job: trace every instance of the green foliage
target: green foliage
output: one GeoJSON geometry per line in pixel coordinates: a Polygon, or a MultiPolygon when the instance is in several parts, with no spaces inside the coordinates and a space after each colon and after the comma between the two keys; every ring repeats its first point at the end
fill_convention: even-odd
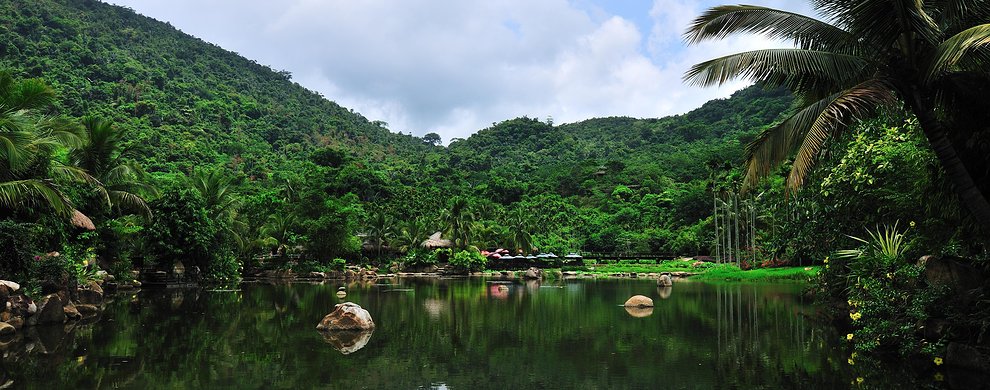
{"type": "Polygon", "coordinates": [[[39,238],[39,231],[42,227],[36,224],[20,223],[10,220],[0,220],[0,274],[5,275],[10,278],[22,275],[28,270],[34,257],[41,253],[39,238]]]}
{"type": "Polygon", "coordinates": [[[182,261],[186,267],[198,266],[207,278],[216,281],[227,281],[236,276],[240,264],[232,254],[233,244],[220,233],[226,228],[225,221],[211,218],[207,205],[198,191],[184,188],[166,190],[165,194],[151,204],[154,217],[146,232],[150,253],[154,255],[154,262],[160,266],[169,267],[177,261],[182,261]]]}
{"type": "Polygon", "coordinates": [[[487,260],[480,252],[473,250],[462,250],[455,253],[449,260],[449,264],[461,272],[479,272],[484,270],[487,260]]]}
{"type": "Polygon", "coordinates": [[[859,248],[843,250],[827,263],[823,272],[819,276],[817,287],[829,292],[829,297],[845,298],[851,327],[847,339],[857,351],[874,352],[894,352],[907,357],[922,354],[932,355],[944,347],[943,340],[925,340],[918,330],[919,324],[924,324],[931,318],[945,318],[951,305],[946,305],[948,289],[925,285],[923,281],[923,267],[907,261],[904,248],[908,232],[902,232],[894,225],[871,231],[868,239],[855,238],[861,244],[859,248]]]}

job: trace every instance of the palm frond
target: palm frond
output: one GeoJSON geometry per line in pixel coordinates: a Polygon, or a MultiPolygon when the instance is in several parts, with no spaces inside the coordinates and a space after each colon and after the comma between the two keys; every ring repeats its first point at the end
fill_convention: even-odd
{"type": "Polygon", "coordinates": [[[925,83],[931,83],[955,67],[965,58],[975,52],[980,53],[982,69],[986,70],[986,66],[990,66],[990,62],[986,52],[979,51],[990,47],[990,24],[981,24],[967,29],[949,38],[940,44],[925,75],[925,83]]]}
{"type": "Polygon", "coordinates": [[[135,211],[147,220],[150,221],[152,216],[152,211],[144,199],[136,194],[130,192],[118,190],[107,190],[107,194],[113,207],[115,207],[119,210],[135,211]]]}
{"type": "Polygon", "coordinates": [[[737,53],[696,64],[685,74],[684,79],[689,83],[702,86],[719,85],[738,78],[745,78],[768,86],[785,86],[792,90],[820,93],[826,91],[830,92],[847,87],[852,79],[857,81],[869,73],[872,67],[867,61],[858,56],[819,51],[796,49],[767,49],[737,53]]]}
{"type": "Polygon", "coordinates": [[[826,140],[836,132],[845,129],[852,121],[873,112],[879,107],[887,106],[897,101],[896,96],[888,84],[881,80],[871,79],[826,98],[809,104],[781,123],[766,130],[747,146],[746,155],[746,188],[754,185],[771,171],[789,158],[793,150],[797,147],[798,151],[787,183],[791,189],[800,188],[808,172],[812,167],[826,140]]]}
{"type": "Polygon", "coordinates": [[[69,199],[64,196],[53,182],[45,180],[28,179],[30,180],[21,180],[0,182],[0,206],[11,209],[21,208],[35,204],[43,204],[49,206],[59,215],[66,217],[70,217],[74,209],[69,199]]]}
{"type": "Polygon", "coordinates": [[[751,33],[763,35],[770,38],[794,41],[799,48],[818,50],[824,49],[853,48],[855,40],[849,33],[840,28],[819,20],[799,14],[765,7],[746,5],[726,5],[712,8],[694,20],[684,35],[684,39],[689,43],[696,43],[706,40],[722,39],[734,33],[751,33]]]}

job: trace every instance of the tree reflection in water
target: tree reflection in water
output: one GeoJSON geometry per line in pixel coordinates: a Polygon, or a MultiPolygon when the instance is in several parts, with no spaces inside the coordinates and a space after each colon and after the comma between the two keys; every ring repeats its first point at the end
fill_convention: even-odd
{"type": "MultiPolygon", "coordinates": [[[[481,279],[397,279],[347,284],[347,299],[370,311],[377,325],[375,333],[323,335],[312,327],[340,301],[334,296],[340,284],[245,284],[233,291],[179,290],[143,291],[134,295],[116,295],[98,323],[65,328],[21,332],[20,340],[0,345],[4,355],[0,381],[13,381],[13,387],[62,388],[303,388],[326,387],[415,388],[443,382],[449,388],[535,388],[654,388],[659,386],[677,388],[816,388],[847,387],[857,376],[847,364],[840,338],[804,315],[813,308],[801,298],[799,286],[681,283],[665,289],[648,280],[597,280],[491,283],[481,279]],[[652,313],[631,313],[619,306],[630,296],[640,294],[654,298],[652,313]]],[[[912,376],[893,371],[876,375],[884,386],[917,386],[912,376]]]]}

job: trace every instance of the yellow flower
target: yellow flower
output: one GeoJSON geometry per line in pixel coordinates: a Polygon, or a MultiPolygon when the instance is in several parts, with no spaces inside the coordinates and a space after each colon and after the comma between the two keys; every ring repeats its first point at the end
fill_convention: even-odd
{"type": "Polygon", "coordinates": [[[893,278],[893,273],[887,273],[886,276],[887,278],[892,280],[893,278]]]}
{"type": "Polygon", "coordinates": [[[915,227],[916,225],[915,221],[910,221],[909,224],[910,227],[915,227]]]}
{"type": "Polygon", "coordinates": [[[848,364],[851,365],[855,365],[855,364],[854,360],[850,358],[850,359],[847,360],[848,364]]]}
{"type": "Polygon", "coordinates": [[[856,352],[854,352],[849,356],[854,359],[858,356],[856,352]]]}
{"type": "Polygon", "coordinates": [[[850,318],[854,321],[858,321],[862,316],[862,314],[858,312],[854,312],[856,313],[850,313],[850,318]]]}
{"type": "Polygon", "coordinates": [[[848,333],[846,337],[847,339],[848,340],[852,340],[854,338],[854,334],[850,333],[849,334],[848,333]]]}
{"type": "Polygon", "coordinates": [[[823,262],[824,264],[828,264],[829,260],[829,257],[826,257],[823,262]]]}
{"type": "Polygon", "coordinates": [[[84,260],[83,263],[84,268],[86,266],[88,266],[88,260],[84,260]]]}
{"type": "Polygon", "coordinates": [[[935,357],[934,359],[934,363],[938,366],[942,365],[944,363],[942,358],[940,357],[935,357]]]}
{"type": "Polygon", "coordinates": [[[848,305],[851,306],[855,307],[854,301],[850,300],[847,300],[848,305]]]}
{"type": "Polygon", "coordinates": [[[857,377],[856,379],[856,383],[858,384],[862,384],[864,382],[864,378],[862,377],[857,377]]]}

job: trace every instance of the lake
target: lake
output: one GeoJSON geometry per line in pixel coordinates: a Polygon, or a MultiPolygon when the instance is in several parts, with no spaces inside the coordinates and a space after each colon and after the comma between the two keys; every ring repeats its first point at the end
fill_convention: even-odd
{"type": "Polygon", "coordinates": [[[359,388],[524,389],[535,388],[596,389],[653,388],[847,388],[858,380],[878,387],[933,385],[896,372],[878,372],[850,364],[841,338],[829,326],[811,321],[815,309],[797,285],[677,283],[672,289],[659,289],[652,280],[567,280],[547,282],[501,282],[483,279],[395,279],[364,283],[291,284],[245,283],[232,289],[183,289],[149,290],[115,295],[97,323],[68,327],[38,327],[28,331],[33,341],[8,346],[0,378],[18,388],[359,388]],[[314,329],[321,318],[342,301],[352,301],[369,310],[377,326],[374,332],[347,334],[330,341],[314,329]],[[657,306],[651,310],[628,310],[619,305],[637,293],[651,297],[657,306]],[[335,297],[338,287],[347,285],[346,299],[335,297]]]}

